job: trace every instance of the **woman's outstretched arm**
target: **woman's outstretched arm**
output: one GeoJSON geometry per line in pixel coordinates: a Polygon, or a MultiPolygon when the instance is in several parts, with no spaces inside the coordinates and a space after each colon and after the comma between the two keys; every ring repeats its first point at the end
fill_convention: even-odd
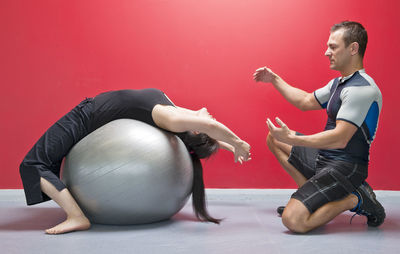
{"type": "Polygon", "coordinates": [[[222,141],[218,141],[220,148],[222,148],[223,149],[234,153],[234,147],[231,145],[222,141]]]}
{"type": "Polygon", "coordinates": [[[246,161],[250,159],[250,145],[241,139],[227,127],[223,124],[213,119],[212,116],[187,114],[183,113],[181,109],[178,109],[172,106],[156,105],[153,110],[152,115],[154,122],[161,128],[174,132],[196,131],[206,134],[212,138],[226,143],[232,146],[235,157],[235,161],[246,161]]]}

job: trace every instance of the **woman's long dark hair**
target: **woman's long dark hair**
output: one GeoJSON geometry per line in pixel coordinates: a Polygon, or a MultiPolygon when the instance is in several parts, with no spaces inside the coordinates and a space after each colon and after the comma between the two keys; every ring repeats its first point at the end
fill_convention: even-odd
{"type": "Polygon", "coordinates": [[[182,139],[189,151],[192,159],[194,173],[192,189],[192,201],[193,209],[197,218],[202,221],[207,221],[219,224],[222,219],[217,219],[210,216],[207,210],[206,204],[205,191],[203,177],[203,168],[200,159],[207,158],[214,154],[219,149],[219,145],[216,140],[211,138],[207,135],[203,133],[195,134],[191,132],[185,132],[176,134],[182,139]]]}

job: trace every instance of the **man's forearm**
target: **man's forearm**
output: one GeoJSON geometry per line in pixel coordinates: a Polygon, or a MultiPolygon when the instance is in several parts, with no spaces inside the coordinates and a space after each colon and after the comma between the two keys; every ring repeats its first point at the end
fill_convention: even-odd
{"type": "Polygon", "coordinates": [[[307,97],[308,93],[300,89],[293,87],[284,81],[282,78],[275,74],[273,79],[272,82],[273,85],[284,98],[290,103],[301,110],[304,110],[304,99],[307,97]]]}
{"type": "Polygon", "coordinates": [[[298,146],[302,146],[315,148],[320,149],[340,149],[344,148],[347,144],[348,140],[335,130],[329,130],[310,135],[299,136],[293,135],[291,136],[290,141],[291,145],[298,146]]]}

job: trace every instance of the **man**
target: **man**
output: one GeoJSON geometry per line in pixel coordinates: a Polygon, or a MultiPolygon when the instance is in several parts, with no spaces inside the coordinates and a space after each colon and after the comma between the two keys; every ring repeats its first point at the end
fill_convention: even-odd
{"type": "Polygon", "coordinates": [[[356,22],[345,21],[332,27],[325,54],[330,59],[330,69],[340,71],[341,77],[331,80],[326,86],[319,89],[312,94],[291,86],[267,67],[258,68],[254,74],[254,81],[270,83],[281,93],[284,98],[296,107],[303,111],[309,110],[326,109],[328,118],[324,131],[311,135],[302,135],[292,130],[278,118],[276,118],[277,126],[268,118],[267,123],[270,132],[267,138],[268,147],[278,160],[281,165],[295,181],[300,188],[291,197],[286,207],[279,207],[283,224],[293,232],[304,233],[327,223],[342,212],[349,210],[367,217],[369,226],[379,226],[384,222],[385,212],[381,204],[377,201],[372,189],[365,181],[368,175],[369,147],[374,138],[382,105],[382,97],[379,89],[371,77],[366,74],[362,64],[367,42],[367,33],[363,26],[356,22]]]}

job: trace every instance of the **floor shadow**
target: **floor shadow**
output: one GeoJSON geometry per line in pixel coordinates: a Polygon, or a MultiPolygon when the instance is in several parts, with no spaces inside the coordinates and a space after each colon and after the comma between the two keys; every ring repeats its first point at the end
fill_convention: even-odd
{"type": "Polygon", "coordinates": [[[398,232],[400,235],[400,218],[395,218],[387,217],[382,225],[378,227],[371,227],[367,225],[367,218],[363,216],[355,216],[351,222],[351,220],[353,215],[349,214],[341,214],[333,220],[327,224],[321,227],[311,231],[305,234],[300,234],[294,233],[288,230],[284,232],[287,234],[300,235],[298,236],[305,235],[309,236],[312,235],[341,234],[346,233],[346,234],[350,233],[365,232],[374,232],[378,234],[386,232],[394,233],[398,232]]]}
{"type": "Polygon", "coordinates": [[[157,222],[144,224],[126,225],[113,225],[97,224],[93,224],[90,230],[92,232],[105,232],[109,233],[114,231],[115,232],[127,231],[144,230],[150,230],[162,227],[165,227],[176,223],[185,222],[198,222],[198,221],[195,216],[187,214],[187,213],[180,212],[173,216],[172,218],[157,222]]]}
{"type": "Polygon", "coordinates": [[[65,213],[59,208],[52,208],[48,207],[42,208],[25,208],[1,208],[0,211],[1,216],[0,221],[0,231],[18,231],[39,230],[43,230],[51,227],[55,225],[60,223],[66,219],[65,213]]]}
{"type": "MultiPolygon", "coordinates": [[[[27,207],[25,208],[20,207],[16,208],[0,208],[0,231],[19,231],[42,230],[52,227],[60,223],[66,219],[65,213],[59,207],[51,207],[35,208],[27,207]]],[[[90,231],[93,232],[106,232],[117,231],[140,230],[152,229],[160,227],[164,227],[173,223],[178,223],[182,221],[188,222],[186,221],[198,222],[197,218],[193,215],[181,212],[169,219],[153,223],[132,225],[116,225],[92,224],[90,231]]]]}
{"type": "Polygon", "coordinates": [[[141,231],[146,230],[150,230],[162,227],[165,227],[175,222],[170,219],[162,221],[153,223],[146,224],[130,225],[114,225],[96,224],[92,224],[92,226],[89,231],[92,232],[97,232],[99,233],[104,232],[109,233],[113,232],[134,231],[139,230],[141,231]]]}
{"type": "Polygon", "coordinates": [[[178,213],[171,218],[171,220],[182,221],[188,221],[197,222],[199,221],[193,213],[191,213],[189,214],[184,212],[180,212],[178,213]]]}

